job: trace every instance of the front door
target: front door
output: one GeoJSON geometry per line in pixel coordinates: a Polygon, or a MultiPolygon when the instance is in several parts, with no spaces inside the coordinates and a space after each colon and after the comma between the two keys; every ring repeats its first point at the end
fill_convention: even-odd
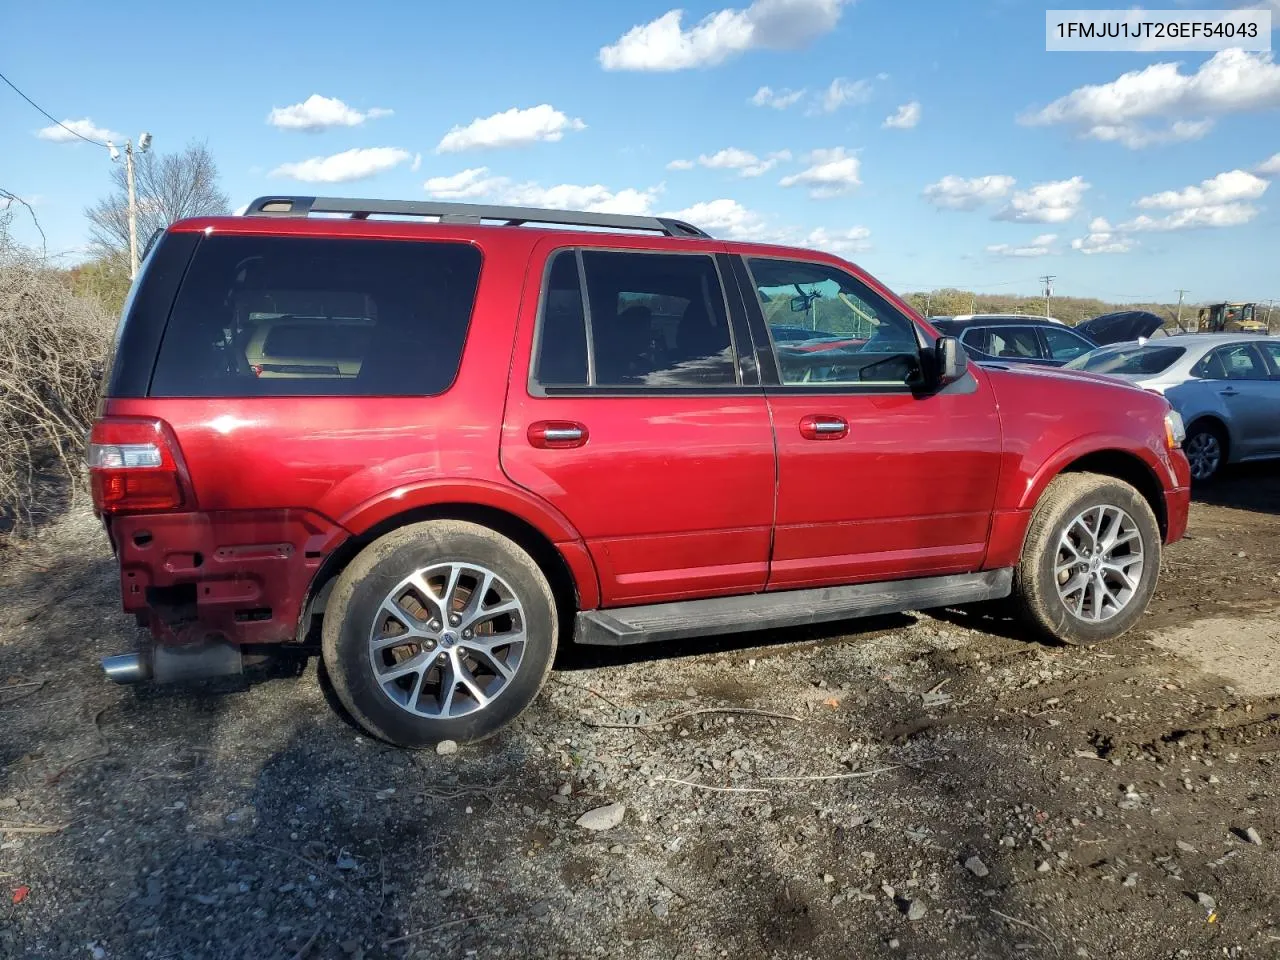
{"type": "MultiPolygon", "coordinates": [[[[509,478],[557,507],[582,534],[596,566],[605,607],[758,591],[765,587],[774,503],[775,456],[768,409],[751,358],[740,362],[716,255],[721,245],[707,244],[707,252],[688,252],[688,244],[672,244],[672,253],[627,247],[628,237],[602,237],[602,247],[565,248],[560,238],[543,240],[534,255],[526,283],[505,418],[500,462],[509,478]]],[[[750,342],[744,325],[735,339],[750,342]]]]}
{"type": "Polygon", "coordinates": [[[817,260],[748,258],[737,267],[756,337],[770,343],[760,371],[775,425],[779,469],[776,527],[768,588],[784,589],[975,571],[983,562],[999,473],[1001,444],[998,414],[993,392],[980,371],[933,394],[911,388],[919,374],[921,334],[912,320],[866,278],[834,263],[817,260]],[[810,340],[778,342],[767,332],[771,327],[794,327],[799,315],[814,332],[810,340]]]}

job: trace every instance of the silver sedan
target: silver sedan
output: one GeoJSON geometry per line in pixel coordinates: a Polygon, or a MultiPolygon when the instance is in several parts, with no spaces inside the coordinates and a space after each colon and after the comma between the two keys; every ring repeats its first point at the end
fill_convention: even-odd
{"type": "Polygon", "coordinates": [[[1093,351],[1069,363],[1066,367],[1119,377],[1164,395],[1187,424],[1184,448],[1190,461],[1193,479],[1202,482],[1214,477],[1224,464],[1280,457],[1280,338],[1235,334],[1196,334],[1110,345],[1093,351]]]}

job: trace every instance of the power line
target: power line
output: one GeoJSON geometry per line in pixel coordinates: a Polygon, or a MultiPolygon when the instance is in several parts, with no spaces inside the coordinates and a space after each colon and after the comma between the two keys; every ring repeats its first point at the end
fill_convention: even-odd
{"type": "Polygon", "coordinates": [[[39,112],[55,124],[80,139],[100,147],[107,147],[105,143],[89,138],[67,126],[37,104],[0,72],[0,78],[21,97],[39,112]]]}

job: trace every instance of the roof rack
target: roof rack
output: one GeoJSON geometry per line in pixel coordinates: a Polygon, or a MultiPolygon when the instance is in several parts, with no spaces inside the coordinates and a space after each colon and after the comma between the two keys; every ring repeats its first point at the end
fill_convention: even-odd
{"type": "Polygon", "coordinates": [[[517,226],[534,223],[659,232],[671,237],[711,239],[710,235],[693,225],[672,218],[557,210],[537,208],[428,201],[413,201],[297,196],[264,196],[256,199],[246,207],[245,216],[306,217],[311,214],[347,214],[351,219],[364,220],[373,215],[437,218],[441,223],[479,224],[485,221],[496,221],[508,226],[517,226]]]}

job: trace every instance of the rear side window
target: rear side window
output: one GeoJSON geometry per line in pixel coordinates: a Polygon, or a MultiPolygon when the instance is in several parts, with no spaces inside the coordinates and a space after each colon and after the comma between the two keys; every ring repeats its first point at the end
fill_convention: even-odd
{"type": "Polygon", "coordinates": [[[214,235],[201,241],[181,286],[165,331],[151,384],[151,397],[204,397],[433,395],[447,390],[457,373],[479,277],[480,252],[461,243],[214,235]]]}
{"type": "Polygon", "coordinates": [[[1121,375],[1156,375],[1168,369],[1186,353],[1185,348],[1174,346],[1146,346],[1142,347],[1128,347],[1099,350],[1070,363],[1068,367],[1099,373],[1121,375]]]}
{"type": "Polygon", "coordinates": [[[544,293],[535,380],[545,387],[676,388],[735,385],[738,380],[723,291],[715,262],[710,256],[565,249],[554,256],[544,293]]]}
{"type": "Polygon", "coordinates": [[[999,326],[988,328],[987,333],[988,337],[985,352],[991,356],[1012,360],[1043,359],[1042,351],[1034,327],[999,326]]]}

